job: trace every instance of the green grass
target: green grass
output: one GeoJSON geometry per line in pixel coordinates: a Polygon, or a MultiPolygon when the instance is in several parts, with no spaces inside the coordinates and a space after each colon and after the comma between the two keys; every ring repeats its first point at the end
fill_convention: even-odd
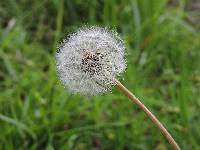
{"type": "Polygon", "coordinates": [[[128,67],[121,81],[142,100],[166,127],[184,150],[200,150],[200,144],[200,67],[200,35],[198,22],[199,11],[191,8],[191,1],[181,0],[175,2],[164,0],[111,0],[107,1],[87,0],[83,1],[79,0],[46,0],[42,1],[14,0],[1,0],[0,5],[0,101],[0,149],[10,150],[15,149],[44,149],[48,150],[57,149],[66,150],[106,149],[127,150],[131,149],[138,150],[159,150],[172,149],[161,134],[142,112],[115,88],[112,93],[94,97],[84,97],[80,95],[73,95],[65,90],[59,81],[56,72],[54,55],[58,44],[70,32],[83,25],[93,25],[108,26],[117,30],[124,40],[127,48],[127,57],[128,67]],[[192,23],[191,18],[197,21],[192,23]]]}

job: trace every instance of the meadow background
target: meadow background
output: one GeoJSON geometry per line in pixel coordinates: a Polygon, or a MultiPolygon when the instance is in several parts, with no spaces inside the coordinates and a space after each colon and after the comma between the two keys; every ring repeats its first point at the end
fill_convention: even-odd
{"type": "Polygon", "coordinates": [[[164,150],[171,149],[162,135],[142,112],[115,88],[112,93],[107,93],[101,96],[89,97],[84,97],[80,95],[73,95],[65,90],[58,79],[55,64],[55,54],[57,45],[71,32],[84,25],[92,25],[107,26],[116,29],[125,41],[126,47],[128,67],[121,81],[142,100],[167,128],[177,141],[183,150],[200,150],[200,0],[194,0],[42,0],[0,0],[0,7],[0,150],[33,150],[37,149],[46,150],[105,150],[164,150]]]}

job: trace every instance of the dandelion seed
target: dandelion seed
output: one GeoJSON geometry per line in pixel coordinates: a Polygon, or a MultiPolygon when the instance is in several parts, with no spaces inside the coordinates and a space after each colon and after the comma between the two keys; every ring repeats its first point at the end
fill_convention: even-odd
{"type": "Polygon", "coordinates": [[[57,69],[61,80],[65,87],[71,91],[75,93],[79,93],[89,95],[94,95],[106,92],[106,91],[110,90],[115,83],[113,79],[120,75],[126,68],[126,64],[124,58],[124,51],[125,49],[122,41],[115,31],[110,31],[106,28],[94,27],[88,28],[83,28],[74,33],[70,35],[68,39],[63,42],[59,48],[58,52],[56,56],[57,60],[57,69]]]}

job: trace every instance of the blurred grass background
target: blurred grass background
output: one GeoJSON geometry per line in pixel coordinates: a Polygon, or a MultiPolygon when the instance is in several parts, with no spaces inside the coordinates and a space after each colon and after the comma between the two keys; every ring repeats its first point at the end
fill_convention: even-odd
{"type": "Polygon", "coordinates": [[[42,149],[51,150],[55,149],[72,150],[99,150],[103,149],[112,150],[162,150],[171,149],[162,135],[140,110],[114,88],[113,92],[102,96],[90,97],[84,97],[80,95],[73,95],[66,91],[58,80],[56,72],[54,54],[61,39],[82,25],[94,25],[107,26],[116,29],[124,40],[127,48],[127,54],[128,68],[121,81],[142,100],[167,128],[184,150],[200,150],[200,25],[200,0],[194,0],[83,0],[46,0],[42,1],[36,0],[0,0],[0,7],[0,150],[10,150],[15,149],[20,150],[29,149],[27,150],[42,149]]]}

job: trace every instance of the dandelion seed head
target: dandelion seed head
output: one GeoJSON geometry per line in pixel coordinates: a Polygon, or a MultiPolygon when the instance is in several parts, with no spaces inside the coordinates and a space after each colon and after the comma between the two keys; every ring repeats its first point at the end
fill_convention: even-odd
{"type": "Polygon", "coordinates": [[[60,46],[56,55],[58,73],[61,81],[67,89],[74,93],[80,93],[86,95],[96,95],[110,90],[115,83],[113,79],[120,75],[126,68],[126,63],[124,57],[124,52],[125,48],[121,39],[116,32],[107,30],[109,29],[98,27],[91,27],[85,28],[80,29],[76,32],[71,34],[60,46]]]}

